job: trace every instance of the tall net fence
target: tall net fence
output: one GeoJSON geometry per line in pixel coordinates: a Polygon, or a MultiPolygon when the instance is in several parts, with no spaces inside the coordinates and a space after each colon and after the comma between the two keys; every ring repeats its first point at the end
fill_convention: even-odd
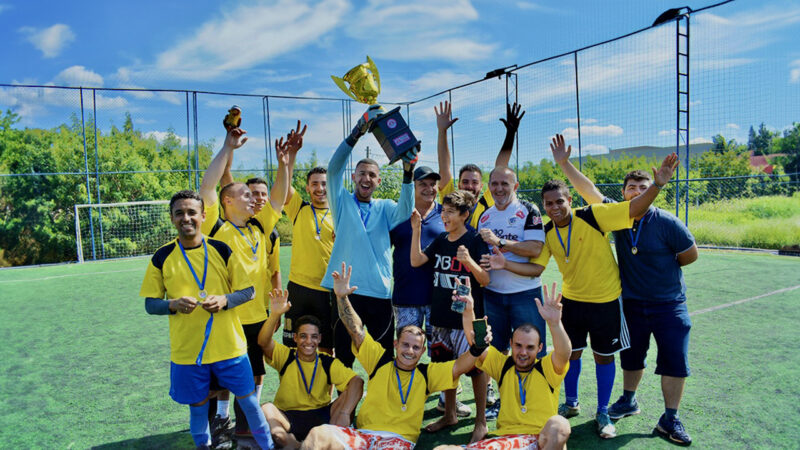
{"type": "MultiPolygon", "coordinates": [[[[572,161],[609,197],[621,200],[621,180],[629,170],[655,168],[668,153],[677,152],[682,164],[656,203],[685,221],[703,245],[773,247],[800,242],[796,235],[800,182],[800,70],[788,51],[784,58],[759,58],[759,49],[770,43],[758,34],[766,26],[791,36],[800,32],[797,21],[779,14],[748,17],[733,3],[687,15],[604,42],[540,60],[501,69],[487,77],[422,98],[384,106],[388,109],[398,107],[423,145],[419,163],[438,168],[435,107],[445,101],[452,103],[453,115],[459,119],[447,133],[453,175],[467,162],[485,168],[485,185],[506,131],[501,122],[507,102],[520,102],[525,112],[509,164],[518,172],[520,195],[541,204],[539,190],[547,179],[565,178],[552,158],[548,145],[553,134],[561,133],[572,147],[572,161]],[[740,232],[771,213],[788,232],[751,240],[761,232],[740,232]],[[725,211],[740,211],[732,226],[717,226],[725,211]]],[[[150,244],[138,243],[131,236],[143,236],[134,225],[158,213],[97,208],[79,208],[80,229],[75,232],[75,205],[167,200],[178,189],[198,189],[203,174],[225,136],[221,121],[226,110],[235,104],[241,107],[249,141],[235,152],[234,177],[241,180],[254,176],[274,179],[274,141],[283,136],[301,119],[310,126],[293,182],[302,195],[306,171],[317,165],[324,165],[363,112],[364,105],[340,98],[316,98],[175,90],[81,88],[0,84],[0,265],[18,265],[77,260],[114,257],[149,253],[150,244]],[[128,235],[101,241],[98,221],[102,213],[103,223],[129,224],[128,235]]],[[[358,159],[369,156],[383,164],[389,162],[373,138],[360,139],[347,165],[346,180],[358,159]]],[[[378,197],[396,197],[402,176],[397,165],[384,169],[378,197]]]]}

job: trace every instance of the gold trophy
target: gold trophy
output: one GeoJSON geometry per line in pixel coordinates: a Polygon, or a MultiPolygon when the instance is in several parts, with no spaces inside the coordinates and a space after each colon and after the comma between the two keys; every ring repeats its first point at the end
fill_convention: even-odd
{"type": "MultiPolygon", "coordinates": [[[[414,136],[401,114],[399,106],[387,112],[379,105],[381,111],[372,124],[369,129],[375,137],[389,159],[391,164],[402,158],[405,154],[421,144],[414,136]]],[[[332,75],[331,77],[338,87],[351,98],[360,103],[371,105],[377,105],[377,98],[381,89],[379,72],[373,60],[367,55],[367,61],[352,68],[341,78],[332,75]]]]}

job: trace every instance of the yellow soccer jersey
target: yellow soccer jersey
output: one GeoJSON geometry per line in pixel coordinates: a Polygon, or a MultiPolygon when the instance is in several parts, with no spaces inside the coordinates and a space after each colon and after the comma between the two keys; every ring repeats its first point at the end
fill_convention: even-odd
{"type": "Polygon", "coordinates": [[[242,323],[251,324],[266,320],[268,305],[268,292],[272,289],[271,285],[267,251],[270,247],[269,242],[269,237],[277,222],[280,218],[280,212],[276,212],[268,202],[260,212],[248,220],[246,227],[238,228],[228,221],[220,221],[219,216],[219,208],[217,204],[205,205],[206,218],[202,226],[203,233],[226,243],[239,256],[252,283],[255,288],[255,299],[236,308],[242,323]]]}
{"type": "Polygon", "coordinates": [[[555,259],[563,278],[562,292],[564,297],[572,300],[591,303],[606,303],[617,299],[621,293],[621,286],[618,267],[607,239],[608,232],[629,228],[633,226],[633,219],[629,215],[629,201],[617,203],[603,204],[595,204],[572,210],[572,230],[569,238],[569,227],[557,227],[561,237],[559,241],[554,222],[550,221],[545,226],[546,240],[540,255],[530,261],[546,267],[551,254],[555,259]],[[566,262],[566,248],[569,240],[569,262],[566,262]]]}
{"type": "Polygon", "coordinates": [[[328,208],[320,209],[314,208],[310,203],[303,200],[300,194],[296,192],[285,207],[285,211],[293,226],[292,254],[289,280],[297,284],[308,288],[327,292],[328,290],[320,286],[329,262],[333,246],[333,220],[328,208]]]}
{"type": "Polygon", "coordinates": [[[356,428],[393,432],[412,442],[416,442],[420,433],[426,398],[433,392],[456,388],[458,383],[452,373],[455,361],[441,363],[419,364],[413,372],[397,369],[391,354],[387,354],[384,348],[367,333],[359,351],[352,347],[352,351],[370,377],[367,388],[367,394],[357,417],[356,428]],[[397,380],[399,374],[404,399],[408,395],[405,412],[402,403],[397,380]]]}
{"type": "Polygon", "coordinates": [[[344,391],[352,378],[356,375],[354,371],[346,367],[341,361],[323,353],[318,352],[319,360],[315,371],[315,362],[299,361],[305,378],[305,384],[298,368],[294,350],[275,341],[272,359],[265,358],[265,362],[280,373],[279,386],[273,402],[277,408],[284,411],[291,410],[311,410],[325,407],[331,403],[330,386],[334,384],[339,391],[344,391]],[[310,395],[306,389],[306,383],[311,388],[310,395]],[[329,378],[324,366],[328,367],[329,378]]]}
{"type": "MultiPolygon", "coordinates": [[[[477,198],[477,203],[471,214],[469,221],[469,225],[474,229],[478,230],[478,221],[482,214],[488,209],[494,206],[494,200],[488,188],[478,200],[477,198]]],[[[445,188],[440,191],[439,198],[440,203],[442,202],[445,196],[455,191],[456,187],[452,183],[448,183],[445,188]]]]}
{"type": "Polygon", "coordinates": [[[569,362],[565,367],[562,374],[555,374],[550,353],[540,360],[541,373],[535,368],[528,372],[518,374],[522,379],[525,392],[525,406],[526,412],[522,412],[521,396],[519,386],[519,379],[510,356],[505,355],[491,345],[483,364],[478,360],[477,367],[499,382],[502,378],[499,389],[501,405],[497,420],[497,429],[492,434],[500,435],[521,434],[539,434],[549,418],[557,413],[558,409],[560,385],[569,367],[569,362]]]}
{"type": "MultiPolygon", "coordinates": [[[[199,288],[183,256],[176,239],[156,250],[149,264],[140,291],[141,297],[176,299],[185,296],[192,297],[199,301],[199,288]]],[[[221,295],[248,288],[254,285],[249,278],[241,260],[225,243],[214,239],[207,239],[208,262],[205,289],[208,295],[221,295]]],[[[198,306],[189,314],[177,313],[169,315],[171,361],[177,364],[194,364],[202,346],[206,327],[210,314],[198,306]]],[[[232,310],[223,310],[214,314],[210,336],[202,357],[202,363],[207,364],[240,356],[246,353],[246,344],[237,310],[245,305],[241,305],[232,310]]],[[[205,251],[202,246],[184,250],[198,278],[202,281],[205,251]]]]}

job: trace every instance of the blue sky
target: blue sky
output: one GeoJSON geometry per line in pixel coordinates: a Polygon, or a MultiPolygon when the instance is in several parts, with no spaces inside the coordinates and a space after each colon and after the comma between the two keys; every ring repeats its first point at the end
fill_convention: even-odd
{"type": "MultiPolygon", "coordinates": [[[[330,80],[331,73],[340,76],[370,54],[381,72],[384,101],[411,101],[481,77],[493,68],[529,62],[579,48],[648,26],[663,10],[680,5],[670,1],[598,1],[376,0],[359,2],[345,0],[246,2],[69,2],[0,0],[0,39],[4,64],[0,65],[0,83],[120,88],[148,88],[345,98],[330,80]]],[[[739,1],[692,16],[692,142],[706,142],[716,133],[746,141],[748,127],[762,122],[780,130],[800,120],[800,5],[795,1],[739,1]]],[[[591,154],[634,145],[670,145],[675,143],[674,24],[579,54],[583,151],[591,154]]],[[[574,68],[571,56],[519,71],[519,98],[527,111],[520,133],[520,161],[546,158],[547,137],[562,131],[575,144],[574,68]]],[[[492,81],[452,93],[459,121],[454,129],[458,163],[490,164],[504,131],[497,119],[503,112],[505,81],[492,81]]],[[[126,110],[132,113],[136,127],[160,137],[169,127],[186,139],[186,96],[182,93],[123,93],[98,90],[95,97],[100,129],[121,124],[126,110]]],[[[308,144],[324,161],[343,135],[340,102],[270,100],[270,121],[273,130],[285,132],[296,117],[309,122],[308,144]]],[[[260,167],[265,154],[261,99],[200,95],[198,99],[199,138],[205,140],[222,137],[221,117],[232,103],[241,104],[252,140],[236,159],[247,167],[260,167]]],[[[66,121],[79,103],[78,93],[0,88],[0,109],[12,108],[22,116],[22,126],[52,126],[66,121]]],[[[424,161],[435,166],[433,105],[444,96],[410,108],[412,129],[423,141],[424,161]]],[[[356,153],[363,153],[365,145],[377,147],[373,140],[363,140],[356,153]]],[[[688,2],[696,9],[712,2],[688,2]]]]}

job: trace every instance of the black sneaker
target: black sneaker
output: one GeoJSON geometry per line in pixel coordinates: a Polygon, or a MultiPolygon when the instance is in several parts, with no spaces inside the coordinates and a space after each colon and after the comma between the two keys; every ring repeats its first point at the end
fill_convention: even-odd
{"type": "Polygon", "coordinates": [[[617,401],[608,408],[608,414],[612,420],[618,420],[625,417],[642,413],[637,401],[635,398],[630,402],[625,401],[622,395],[617,401]]]}
{"type": "Polygon", "coordinates": [[[691,446],[692,440],[686,431],[682,423],[678,417],[674,417],[671,421],[667,418],[665,414],[662,414],[654,431],[661,436],[675,443],[684,446],[691,446]]]}
{"type": "Polygon", "coordinates": [[[498,398],[496,402],[491,406],[486,408],[485,415],[487,421],[492,420],[496,420],[498,416],[500,408],[501,403],[501,399],[498,398]]]}
{"type": "Polygon", "coordinates": [[[210,424],[210,430],[212,438],[218,436],[222,434],[226,434],[231,428],[231,421],[230,417],[223,418],[219,415],[216,415],[210,424]]]}

